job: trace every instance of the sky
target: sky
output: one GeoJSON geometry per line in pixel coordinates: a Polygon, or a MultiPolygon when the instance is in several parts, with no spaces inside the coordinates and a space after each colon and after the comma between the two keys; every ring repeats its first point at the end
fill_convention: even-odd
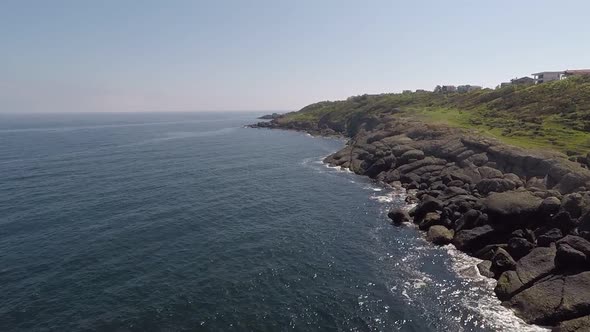
{"type": "Polygon", "coordinates": [[[0,0],[0,112],[20,113],[39,112],[227,111],[246,110],[269,111],[296,110],[316,101],[344,99],[349,96],[370,93],[400,92],[405,89],[432,89],[438,84],[469,84],[493,87],[503,81],[541,71],[590,68],[590,1],[584,0],[409,1],[289,0],[221,0],[201,1],[103,0],[99,1],[57,0],[0,0]]]}

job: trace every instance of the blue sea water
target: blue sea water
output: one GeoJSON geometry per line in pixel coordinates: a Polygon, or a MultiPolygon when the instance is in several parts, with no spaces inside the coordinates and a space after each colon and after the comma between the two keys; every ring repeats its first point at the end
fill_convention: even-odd
{"type": "Polygon", "coordinates": [[[474,272],[475,261],[448,247],[438,248],[426,242],[420,232],[411,227],[392,227],[387,221],[386,210],[403,202],[404,194],[342,170],[326,167],[320,160],[345,145],[341,140],[311,137],[303,133],[243,128],[245,124],[256,122],[257,113],[139,113],[115,114],[0,115],[0,331],[438,331],[535,331],[502,307],[492,294],[492,283],[474,272]]]}

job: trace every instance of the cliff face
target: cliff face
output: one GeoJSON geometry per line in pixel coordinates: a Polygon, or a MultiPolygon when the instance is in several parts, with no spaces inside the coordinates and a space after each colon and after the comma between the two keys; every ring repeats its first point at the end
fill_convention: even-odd
{"type": "Polygon", "coordinates": [[[590,171],[556,153],[524,150],[446,126],[425,123],[395,116],[397,109],[377,116],[358,113],[339,118],[329,115],[321,117],[317,122],[303,121],[299,122],[275,120],[258,125],[262,127],[303,130],[315,134],[333,135],[338,134],[351,137],[346,147],[325,159],[330,165],[341,166],[391,185],[406,187],[419,203],[412,211],[394,210],[390,214],[393,223],[413,222],[429,234],[426,238],[437,244],[453,244],[459,249],[484,260],[478,267],[482,274],[499,280],[496,292],[506,305],[510,306],[528,322],[558,327],[568,331],[577,326],[590,331],[590,204],[590,171]]]}

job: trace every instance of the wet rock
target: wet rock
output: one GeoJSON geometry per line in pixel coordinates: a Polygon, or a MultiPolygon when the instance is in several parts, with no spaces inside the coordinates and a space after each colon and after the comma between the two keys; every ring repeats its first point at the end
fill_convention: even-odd
{"type": "Polygon", "coordinates": [[[473,255],[474,256],[483,260],[490,260],[490,262],[492,258],[495,254],[498,249],[498,248],[502,248],[506,250],[507,246],[506,244],[489,244],[491,245],[487,245],[480,249],[474,252],[473,255]]]}
{"type": "Polygon", "coordinates": [[[523,284],[515,271],[509,270],[501,274],[494,290],[499,299],[503,301],[510,299],[512,296],[514,294],[523,287],[523,284]]]}
{"type": "Polygon", "coordinates": [[[437,212],[428,212],[419,224],[419,229],[424,230],[428,230],[431,226],[436,225],[440,225],[441,219],[441,214],[437,212]]]}
{"type": "Polygon", "coordinates": [[[431,242],[438,245],[444,245],[450,243],[452,240],[454,235],[454,231],[449,229],[444,226],[440,225],[435,225],[430,227],[427,234],[427,239],[431,242]]]}
{"type": "Polygon", "coordinates": [[[388,216],[391,220],[393,224],[399,224],[410,221],[410,217],[407,211],[400,208],[398,208],[391,210],[388,214],[388,216]]]}
{"type": "Polygon", "coordinates": [[[485,260],[476,265],[478,269],[478,270],[481,275],[490,278],[494,278],[495,274],[491,271],[492,263],[490,260],[485,260]]]}
{"type": "Polygon", "coordinates": [[[492,258],[492,271],[497,275],[498,275],[505,271],[515,269],[516,263],[509,253],[505,250],[500,247],[492,258]]]}

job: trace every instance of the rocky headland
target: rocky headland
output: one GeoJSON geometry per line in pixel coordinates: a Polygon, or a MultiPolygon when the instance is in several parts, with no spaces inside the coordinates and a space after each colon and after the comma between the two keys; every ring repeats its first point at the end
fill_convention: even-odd
{"type": "Polygon", "coordinates": [[[552,327],[554,331],[590,331],[590,172],[585,165],[570,160],[562,153],[518,148],[469,131],[396,115],[399,109],[376,113],[357,113],[334,120],[333,114],[303,121],[283,116],[251,127],[299,130],[316,135],[337,135],[349,138],[347,146],[326,158],[325,162],[333,166],[339,166],[380,181],[389,186],[400,186],[408,190],[408,200],[414,200],[417,204],[412,210],[394,209],[388,214],[393,224],[413,223],[426,233],[426,239],[438,245],[452,244],[460,250],[483,260],[477,267],[482,275],[498,280],[495,291],[499,299],[529,323],[552,327]]]}

